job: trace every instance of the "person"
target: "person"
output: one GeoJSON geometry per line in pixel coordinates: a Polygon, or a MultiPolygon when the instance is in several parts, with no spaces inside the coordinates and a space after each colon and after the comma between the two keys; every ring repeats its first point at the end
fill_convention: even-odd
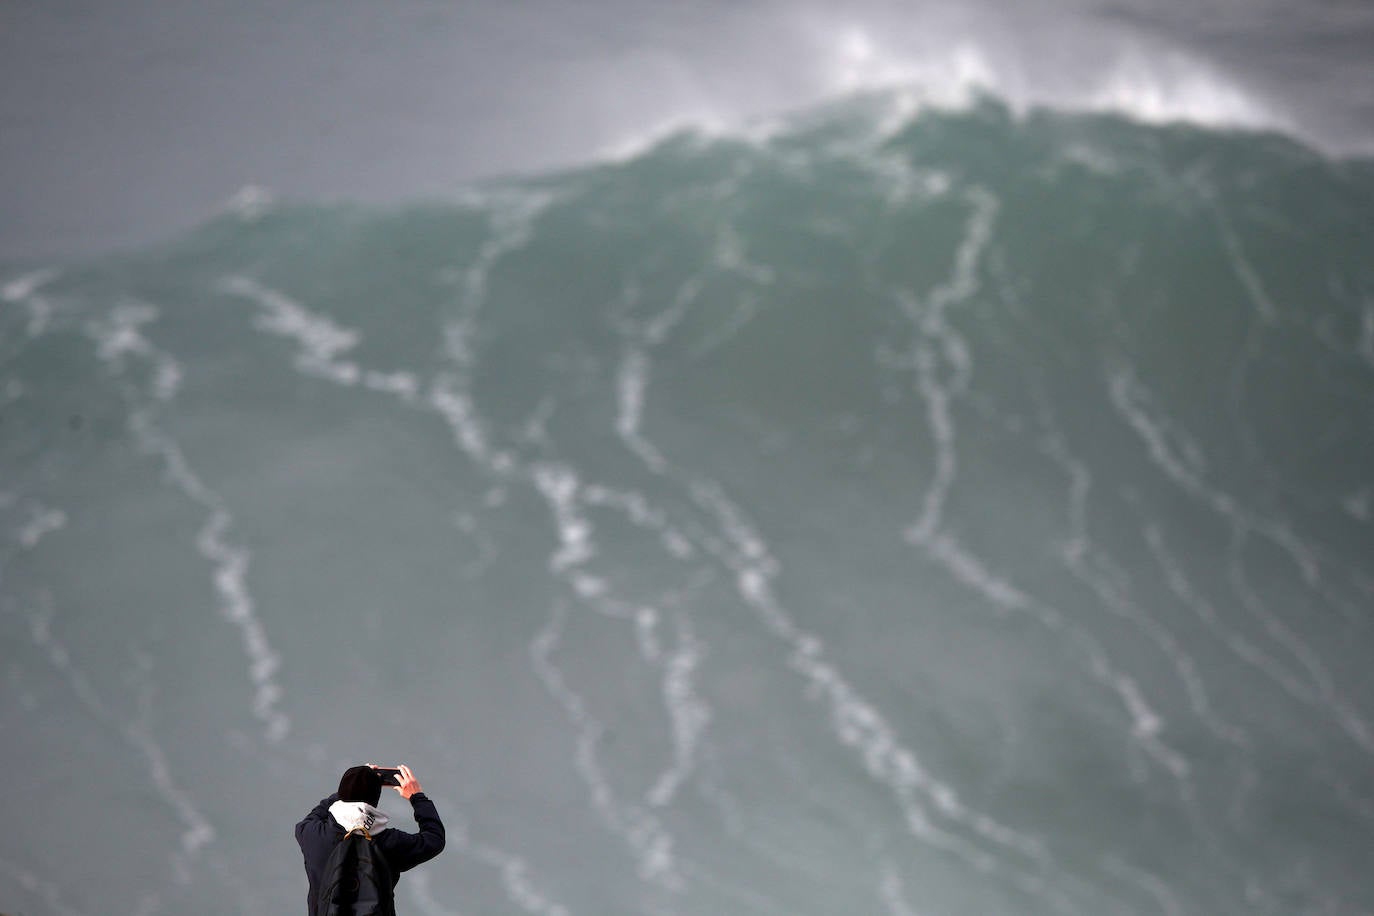
{"type": "Polygon", "coordinates": [[[390,868],[393,893],[401,873],[436,857],[445,847],[445,830],[434,803],[425,795],[413,772],[405,765],[400,765],[395,788],[402,797],[410,801],[419,832],[415,834],[387,827],[389,817],[376,807],[380,799],[382,784],[376,765],[352,766],[342,774],[337,792],[325,798],[295,826],[295,835],[302,852],[309,885],[308,904],[311,916],[315,913],[321,872],[333,848],[351,830],[365,828],[390,868]]]}

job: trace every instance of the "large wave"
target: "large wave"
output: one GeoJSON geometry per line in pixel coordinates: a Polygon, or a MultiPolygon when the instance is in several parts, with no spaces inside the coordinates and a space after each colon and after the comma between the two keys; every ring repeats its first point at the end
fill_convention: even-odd
{"type": "Polygon", "coordinates": [[[1374,684],[1367,673],[1374,567],[1374,165],[1328,158],[1278,134],[1022,108],[979,95],[960,108],[911,106],[908,94],[874,91],[743,132],[682,131],[614,161],[389,209],[282,201],[248,192],[223,216],[155,250],[0,275],[0,505],[6,682],[0,724],[44,788],[10,799],[26,830],[0,839],[0,886],[23,912],[267,912],[298,904],[299,864],[286,828],[359,758],[411,762],[455,828],[449,853],[402,881],[403,901],[425,913],[1359,913],[1374,905],[1362,858],[1374,831],[1374,684]]]}

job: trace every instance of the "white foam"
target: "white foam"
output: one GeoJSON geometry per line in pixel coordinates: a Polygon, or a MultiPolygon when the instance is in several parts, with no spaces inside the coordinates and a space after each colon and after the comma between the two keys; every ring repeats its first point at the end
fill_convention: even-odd
{"type": "MultiPolygon", "coordinates": [[[[779,569],[766,545],[719,486],[711,481],[689,480],[692,497],[721,524],[722,541],[705,536],[705,546],[735,570],[738,589],[774,632],[793,646],[792,666],[808,675],[813,694],[830,696],[836,732],[842,743],[860,748],[869,772],[898,792],[908,825],[919,837],[964,856],[988,872],[996,868],[992,858],[935,827],[910,794],[913,787],[921,785],[944,814],[971,825],[979,834],[1039,856],[1036,846],[982,815],[965,811],[952,789],[924,776],[912,754],[899,746],[884,720],[823,660],[820,639],[800,631],[774,599],[769,582],[779,569]]],[[[711,717],[711,710],[696,695],[690,676],[700,662],[701,650],[687,630],[679,630],[679,649],[670,659],[664,681],[665,700],[673,717],[675,758],[673,766],[662,775],[647,796],[654,806],[666,805],[695,764],[696,746],[711,717]]],[[[629,409],[623,409],[618,429],[623,438],[637,437],[643,378],[647,373],[647,351],[632,349],[635,355],[621,371],[630,376],[629,409]]],[[[636,616],[643,656],[650,660],[662,657],[656,634],[658,615],[650,609],[641,610],[636,616]]],[[[608,499],[612,491],[587,487],[587,500],[633,507],[637,520],[654,519],[653,527],[662,527],[661,519],[636,499],[608,499]]],[[[666,475],[669,465],[649,442],[626,442],[652,472],[666,475]]],[[[680,316],[688,298],[680,290],[667,322],[650,322],[647,343],[658,343],[680,316]]],[[[721,807],[728,824],[737,821],[738,813],[710,782],[703,784],[703,792],[721,807]]],[[[738,269],[727,250],[719,267],[738,269]]],[[[629,336],[634,339],[642,329],[629,328],[629,336]]],[[[686,550],[672,549],[674,556],[685,556],[686,550]]],[[[690,549],[690,540],[677,536],[690,549]]],[[[566,495],[567,486],[555,490],[566,495]]]]}
{"type": "Polygon", "coordinates": [[[263,724],[268,741],[279,742],[289,732],[290,720],[278,707],[283,692],[275,677],[280,661],[270,644],[246,584],[249,553],[226,540],[233,519],[219,495],[202,482],[194,471],[180,446],[156,425],[157,409],[172,399],[182,380],[182,368],[170,354],[156,347],[142,333],[143,326],[157,319],[157,308],[143,303],[127,303],[114,308],[107,321],[91,323],[89,330],[96,340],[98,355],[124,383],[133,407],[128,424],[143,451],[161,458],[166,476],[182,493],[209,513],[196,538],[197,551],[214,565],[213,583],[221,615],[238,629],[244,650],[249,659],[249,677],[254,686],[253,713],[263,724]],[[130,362],[136,358],[153,369],[152,386],[145,392],[126,377],[130,362]],[[151,403],[139,404],[137,399],[151,395],[151,403]]]}
{"type": "Polygon", "coordinates": [[[663,651],[657,632],[660,618],[658,611],[652,607],[643,607],[636,612],[634,617],[636,628],[636,635],[641,656],[651,662],[658,662],[662,655],[663,651]]]}
{"type": "Polygon", "coordinates": [[[216,830],[193,804],[189,796],[176,785],[164,752],[155,741],[144,723],[135,723],[128,728],[128,736],[143,752],[148,765],[148,773],[163,797],[169,800],[186,826],[179,840],[182,854],[188,858],[196,856],[216,839],[216,830]]]}
{"type": "Polygon", "coordinates": [[[1108,383],[1113,404],[1147,444],[1150,457],[1175,483],[1231,522],[1240,538],[1256,532],[1285,552],[1308,585],[1317,588],[1321,579],[1320,559],[1316,549],[1304,543],[1285,523],[1271,521],[1245,509],[1231,496],[1218,488],[1210,487],[1204,477],[1205,461],[1201,448],[1178,426],[1169,422],[1154,402],[1152,395],[1131,369],[1123,369],[1113,373],[1108,383]]]}
{"type": "Polygon", "coordinates": [[[1213,127],[1286,128],[1290,126],[1285,119],[1211,68],[1180,53],[1163,54],[1132,52],[1120,59],[1086,100],[1088,109],[1116,112],[1147,123],[1187,122],[1213,127]]]}
{"type": "Polygon", "coordinates": [[[1351,493],[1343,500],[1342,504],[1346,512],[1354,518],[1362,522],[1367,523],[1374,519],[1374,489],[1366,486],[1351,493]]]}
{"type": "MultiPolygon", "coordinates": [[[[694,637],[688,617],[676,614],[676,650],[665,655],[658,633],[660,614],[654,607],[628,608],[612,600],[605,581],[572,568],[595,557],[590,522],[579,514],[578,502],[621,509],[635,525],[658,532],[666,553],[683,560],[695,553],[689,539],[672,529],[639,493],[621,493],[602,486],[580,486],[573,470],[562,466],[536,465],[533,472],[536,485],[549,501],[557,523],[560,545],[550,562],[551,571],[567,576],[578,596],[591,602],[602,615],[634,622],[640,655],[646,663],[663,668],[662,693],[670,718],[673,741],[673,759],[646,794],[646,802],[654,808],[670,804],[680,787],[693,774],[702,737],[712,718],[711,709],[695,690],[694,673],[704,654],[705,646],[694,637]]],[[[678,599],[665,595],[672,604],[678,599]]]]}
{"type": "Polygon", "coordinates": [[[676,559],[683,560],[692,558],[697,552],[690,538],[666,520],[663,512],[651,506],[643,494],[632,491],[621,491],[599,484],[588,484],[580,490],[580,499],[587,505],[611,508],[621,512],[636,526],[657,533],[665,552],[676,559]]]}
{"type": "Polygon", "coordinates": [[[56,312],[56,305],[44,296],[38,295],[39,289],[59,276],[59,272],[52,269],[43,269],[28,273],[10,281],[0,288],[0,301],[23,305],[28,313],[27,336],[32,339],[39,336],[48,329],[56,312]]]}
{"type": "Polygon", "coordinates": [[[488,569],[497,557],[498,551],[490,537],[484,532],[475,516],[470,512],[460,512],[452,519],[456,528],[477,544],[477,556],[463,568],[463,575],[468,579],[476,578],[488,569]]]}
{"type": "Polygon", "coordinates": [[[900,874],[894,864],[890,862],[884,862],[879,887],[879,895],[890,916],[917,916],[916,912],[907,901],[904,887],[900,874]]]}
{"type": "MultiPolygon", "coordinates": [[[[975,556],[966,550],[947,534],[935,533],[913,541],[925,549],[931,558],[940,563],[957,581],[973,590],[1000,611],[1015,611],[1032,610],[1035,604],[1028,595],[1011,583],[995,575],[975,556]]],[[[1062,627],[1064,623],[1057,613],[1039,613],[1042,623],[1053,630],[1062,627]]]]}
{"type": "Polygon", "coordinates": [[[690,776],[695,766],[698,745],[713,717],[709,706],[699,696],[695,687],[695,674],[704,656],[705,645],[697,640],[685,615],[676,617],[677,629],[677,649],[667,658],[662,689],[665,704],[670,712],[673,740],[673,765],[662,773],[646,795],[649,805],[660,807],[670,804],[680,787],[690,776]]]}
{"type": "Polygon", "coordinates": [[[602,149],[596,158],[616,162],[640,156],[672,136],[681,135],[704,145],[720,138],[758,146],[789,130],[809,107],[857,97],[884,102],[871,141],[890,137],[924,111],[964,111],[988,96],[1000,100],[1019,118],[1034,108],[1120,115],[1146,124],[1189,123],[1216,128],[1297,130],[1294,120],[1276,104],[1242,87],[1239,79],[1176,47],[1154,47],[1116,37],[1094,54],[1075,54],[1072,74],[1035,59],[1036,50],[1008,48],[1006,42],[988,41],[969,30],[951,31],[939,27],[905,32],[829,11],[802,15],[795,23],[802,42],[800,71],[790,75],[802,89],[770,111],[743,111],[735,98],[696,95],[691,102],[602,149]]]}
{"type": "Polygon", "coordinates": [[[270,190],[262,186],[250,184],[242,187],[226,202],[226,209],[246,222],[253,222],[258,220],[270,210],[275,203],[274,196],[270,190]]]}
{"type": "Polygon", "coordinates": [[[444,331],[447,353],[464,372],[470,369],[475,355],[470,345],[477,316],[485,305],[490,271],[506,255],[524,246],[532,235],[537,217],[556,200],[555,196],[545,193],[504,189],[483,193],[470,190],[464,202],[489,211],[492,221],[492,235],[479,251],[473,263],[460,274],[463,293],[460,318],[446,325],[444,331]]]}
{"type": "Polygon", "coordinates": [[[212,580],[217,595],[219,614],[238,629],[243,649],[249,660],[249,677],[254,687],[253,714],[262,722],[266,738],[273,743],[283,740],[290,730],[290,718],[278,708],[283,692],[276,678],[281,657],[273,650],[246,581],[250,555],[246,549],[235,546],[226,537],[234,521],[218,495],[204,484],[192,469],[181,448],[143,418],[136,416],[131,423],[143,447],[163,460],[167,475],[182,493],[209,512],[196,537],[196,550],[215,567],[212,580]]]}
{"type": "Polygon", "coordinates": [[[19,303],[30,297],[42,287],[60,275],[56,269],[41,269],[27,273],[9,281],[0,287],[0,299],[10,303],[19,303]]]}
{"type": "Polygon", "coordinates": [[[697,275],[690,278],[679,287],[670,306],[635,330],[643,337],[645,344],[651,348],[663,343],[684,318],[690,307],[699,295],[704,283],[704,275],[697,275]]]}
{"type": "Polygon", "coordinates": [[[1156,524],[1146,526],[1145,537],[1166,584],[1179,601],[1199,618],[1210,631],[1235,655],[1260,670],[1293,697],[1305,703],[1320,704],[1320,698],[1313,688],[1292,675],[1278,662],[1253,643],[1224,625],[1216,608],[1191,585],[1179,561],[1168,549],[1161,531],[1156,524]]]}
{"type": "Polygon", "coordinates": [[[1131,865],[1114,856],[1108,856],[1103,859],[1106,870],[1130,882],[1146,892],[1153,900],[1163,916],[1181,916],[1188,911],[1170,885],[1162,878],[1152,873],[1131,865]]]}
{"type": "Polygon", "coordinates": [[[113,308],[106,322],[92,324],[89,329],[96,337],[98,357],[120,371],[125,367],[130,357],[135,357],[149,365],[153,372],[151,393],[156,400],[166,402],[172,399],[180,387],[183,374],[180,364],[169,354],[155,347],[142,333],[142,328],[159,318],[159,309],[146,303],[127,302],[113,308]]]}
{"type": "MultiPolygon", "coordinates": [[[[1131,601],[1127,593],[1127,584],[1110,575],[1110,571],[1097,557],[1090,542],[1087,525],[1088,496],[1093,482],[1087,466],[1071,454],[1058,429],[1053,429],[1044,437],[1042,450],[1070,479],[1070,537],[1062,553],[1062,560],[1070,572],[1097,595],[1103,607],[1133,624],[1150,638],[1169,658],[1186,692],[1195,715],[1221,740],[1243,748],[1248,742],[1243,730],[1222,720],[1214,709],[1197,664],[1168,629],[1131,601]]],[[[1164,723],[1150,710],[1139,716],[1133,732],[1137,738],[1154,741],[1164,723]]],[[[1162,757],[1177,776],[1187,772],[1181,756],[1171,751],[1162,757]]]]}
{"type": "MultiPolygon", "coordinates": [[[[531,867],[527,861],[519,856],[490,845],[473,841],[464,830],[450,832],[450,843],[478,862],[498,870],[507,900],[521,911],[539,916],[570,916],[570,910],[562,904],[550,899],[545,892],[538,888],[531,874],[531,867]]],[[[427,884],[424,888],[425,895],[432,901],[427,884]]]]}
{"type": "Polygon", "coordinates": [[[148,891],[142,895],[132,916],[156,916],[164,910],[164,904],[159,893],[148,891]]]}
{"type": "Polygon", "coordinates": [[[928,804],[947,820],[965,826],[976,835],[1006,850],[1015,850],[1040,867],[1047,861],[1040,843],[965,807],[953,788],[937,780],[922,767],[913,751],[902,745],[892,724],[824,658],[824,646],[820,638],[799,628],[776,599],[771,583],[780,568],[763,541],[716,484],[698,481],[693,485],[692,496],[720,525],[725,539],[715,546],[723,562],[736,571],[739,592],[774,634],[791,646],[790,666],[805,677],[810,698],[826,700],[833,732],[840,743],[857,751],[869,776],[894,794],[908,829],[916,838],[961,858],[976,869],[990,873],[998,869],[996,857],[959,836],[936,825],[927,808],[928,804]]]}
{"type": "Polygon", "coordinates": [[[1158,736],[1162,726],[1162,719],[1147,702],[1135,681],[1115,669],[1097,642],[1082,631],[1072,628],[1059,612],[1043,604],[988,570],[981,561],[945,533],[938,532],[914,541],[959,581],[975,591],[1000,610],[1027,612],[1048,629],[1066,633],[1087,661],[1089,671],[1099,683],[1116,695],[1130,718],[1130,733],[1154,760],[1178,780],[1188,776],[1189,766],[1179,753],[1163,743],[1158,736]]]}
{"type": "MultiPolygon", "coordinates": [[[[581,487],[575,472],[565,465],[539,464],[532,467],[533,480],[548,502],[558,529],[559,546],[550,560],[550,571],[567,579],[576,594],[603,615],[634,623],[641,657],[646,663],[663,667],[662,694],[669,714],[673,741],[673,759],[645,795],[648,805],[659,808],[670,804],[682,784],[692,775],[702,735],[712,719],[711,709],[696,693],[693,675],[704,654],[705,646],[695,638],[688,618],[676,614],[676,649],[665,656],[657,632],[659,614],[653,607],[628,607],[612,598],[607,581],[578,569],[596,556],[591,523],[579,510],[581,501],[623,509],[635,524],[662,532],[665,525],[660,515],[649,507],[641,494],[620,494],[603,487],[581,487]]],[[[677,556],[677,551],[668,545],[668,551],[677,556]]]]}
{"type": "Polygon", "coordinates": [[[650,125],[625,134],[602,147],[596,157],[599,161],[622,162],[637,158],[673,136],[684,135],[700,141],[724,138],[745,140],[751,135],[745,124],[721,110],[703,107],[671,113],[650,125]]]}
{"type": "Polygon", "coordinates": [[[39,505],[34,507],[30,519],[19,532],[19,538],[22,545],[27,549],[33,549],[47,535],[60,530],[65,527],[67,520],[66,513],[59,509],[53,509],[39,505]]]}
{"type": "Polygon", "coordinates": [[[1353,704],[1338,692],[1333,677],[1315,650],[1296,631],[1268,610],[1250,585],[1244,566],[1243,549],[1251,534],[1258,534],[1285,552],[1308,585],[1316,589],[1321,579],[1316,553],[1300,541],[1286,525],[1261,518],[1241,506],[1230,494],[1210,485],[1198,470],[1176,453],[1171,443],[1188,440],[1155,407],[1151,394],[1130,369],[1114,371],[1107,382],[1111,402],[1130,427],[1143,439],[1149,456],[1166,477],[1228,523],[1232,533],[1229,561],[1229,574],[1236,594],[1270,637],[1293,655],[1306,671],[1316,692],[1322,697],[1321,707],[1332,714],[1345,732],[1366,751],[1374,754],[1374,731],[1353,704]]]}
{"type": "MultiPolygon", "coordinates": [[[[63,886],[43,878],[37,874],[4,858],[0,858],[0,870],[7,874],[12,881],[25,891],[41,900],[49,907],[51,912],[60,916],[87,916],[84,912],[69,905],[63,898],[63,886]]],[[[16,902],[7,899],[7,906],[16,902]]]]}
{"type": "MultiPolygon", "coordinates": [[[[591,789],[594,806],[607,826],[625,838],[636,858],[641,879],[675,892],[687,885],[673,852],[674,839],[648,808],[667,807],[697,766],[698,750],[713,713],[696,691],[693,676],[705,653],[705,645],[696,639],[686,615],[675,614],[676,636],[674,651],[665,654],[658,633],[660,614],[654,607],[634,606],[615,599],[607,582],[581,568],[597,556],[592,523],[582,512],[582,504],[606,506],[622,511],[635,525],[659,532],[670,555],[681,556],[674,537],[690,546],[690,541],[675,532],[641,494],[617,492],[603,486],[584,486],[571,466],[543,461],[529,467],[530,477],[549,505],[558,532],[558,547],[549,560],[550,572],[565,579],[581,599],[602,615],[633,624],[641,659],[663,670],[661,689],[669,715],[673,746],[672,760],[644,795],[647,808],[617,800],[595,754],[603,728],[553,665],[551,654],[561,636],[564,614],[561,606],[532,648],[540,678],[580,732],[577,759],[584,780],[591,789]]],[[[675,604],[681,599],[671,594],[663,596],[667,605],[675,604]]]]}
{"type": "Polygon", "coordinates": [[[55,615],[51,606],[46,603],[42,611],[29,613],[29,631],[33,644],[46,654],[52,667],[59,672],[77,698],[96,719],[118,727],[116,719],[107,709],[99,692],[94,689],[81,670],[77,668],[68,650],[52,633],[52,622],[55,615]]]}
{"type": "Polygon", "coordinates": [[[525,912],[542,916],[567,916],[571,912],[564,906],[547,898],[534,884],[530,878],[528,864],[517,857],[503,856],[496,860],[499,864],[503,884],[508,900],[525,912]]]}
{"type": "MultiPolygon", "coordinates": [[[[1085,633],[1069,628],[1061,615],[995,575],[942,529],[944,507],[957,475],[957,445],[952,403],[968,386],[975,371],[969,347],[946,317],[952,306],[970,299],[979,290],[978,265],[989,243],[998,209],[996,199],[977,187],[967,193],[971,212],[950,276],[936,286],[922,300],[901,289],[893,295],[915,330],[913,361],[917,390],[926,406],[927,421],[935,446],[935,473],[923,497],[921,515],[903,531],[905,539],[945,567],[958,580],[973,589],[1000,610],[1030,612],[1048,629],[1069,632],[1086,657],[1092,674],[1119,698],[1131,719],[1131,733],[1148,754],[1179,780],[1188,774],[1187,762],[1158,738],[1163,720],[1145,700],[1135,681],[1113,668],[1099,644],[1085,633]]],[[[1070,554],[1083,546],[1070,543],[1070,554]]]]}
{"type": "Polygon", "coordinates": [[[734,309],[725,321],[715,328],[711,334],[692,347],[690,354],[693,359],[699,359],[732,340],[735,336],[761,313],[761,304],[758,297],[752,294],[744,294],[736,301],[734,309]]]}
{"type": "Polygon", "coordinates": [[[886,129],[904,124],[921,109],[963,109],[985,94],[1001,98],[1014,112],[1023,113],[1032,106],[1117,113],[1145,123],[1189,122],[1212,127],[1293,129],[1290,119],[1239,86],[1235,79],[1177,49],[1146,48],[1138,45],[1122,45],[1101,64],[1080,63],[1084,69],[1069,83],[1053,84],[1046,73],[1037,75],[1022,66],[1016,54],[993,52],[973,38],[950,35],[938,45],[927,39],[919,50],[899,51],[893,42],[883,42],[876,30],[859,22],[839,23],[828,17],[809,23],[825,85],[833,96],[880,91],[890,93],[892,106],[886,129]]]}
{"type": "Polygon", "coordinates": [[[172,399],[180,387],[182,379],[182,371],[180,365],[173,359],[161,353],[156,362],[152,393],[157,400],[168,401],[172,399]]]}
{"type": "MultiPolygon", "coordinates": [[[[362,340],[361,332],[341,325],[325,314],[310,309],[280,292],[266,287],[251,278],[231,275],[220,282],[221,289],[254,301],[262,310],[252,324],[261,331],[295,341],[299,349],[293,364],[300,373],[330,381],[343,387],[359,386],[375,392],[392,395],[410,405],[418,400],[422,384],[414,373],[401,370],[387,372],[362,366],[339,357],[357,348],[362,340]]],[[[449,394],[442,378],[430,395],[430,405],[447,418],[456,429],[465,430],[470,445],[485,454],[481,435],[466,419],[462,396],[449,394]]]]}
{"type": "Polygon", "coordinates": [[[309,309],[280,292],[267,288],[248,277],[234,276],[221,281],[223,290],[251,299],[263,310],[253,323],[260,330],[296,341],[300,347],[296,362],[297,368],[305,374],[320,377],[345,386],[357,384],[363,375],[358,365],[338,358],[356,347],[361,339],[359,332],[341,327],[327,316],[309,309]]]}
{"type": "Polygon", "coordinates": [[[184,828],[179,838],[180,853],[173,856],[171,861],[174,879],[183,884],[190,882],[189,866],[216,837],[215,828],[196,806],[190,797],[173,779],[164,751],[155,741],[147,724],[151,706],[151,682],[145,678],[139,700],[139,718],[129,723],[122,722],[109,710],[101,696],[77,666],[70,653],[54,634],[52,628],[54,614],[51,606],[46,606],[43,611],[29,614],[30,636],[35,646],[45,652],[52,666],[64,679],[76,697],[92,716],[117,731],[123,739],[143,756],[147,772],[160,795],[172,808],[184,828]]]}
{"type": "MultiPolygon", "coordinates": [[[[472,264],[462,271],[447,269],[442,273],[447,282],[458,284],[462,291],[461,299],[456,305],[457,317],[445,323],[442,332],[444,351],[454,371],[439,374],[432,381],[428,394],[428,404],[440,413],[450,427],[456,443],[472,460],[489,471],[502,476],[513,474],[519,466],[516,457],[507,451],[493,449],[470,392],[469,379],[477,358],[475,344],[477,320],[486,303],[490,271],[508,254],[524,246],[532,235],[537,217],[557,199],[550,194],[504,189],[489,191],[468,190],[463,202],[490,212],[492,223],[491,236],[481,248],[472,264]]],[[[502,491],[492,490],[496,498],[505,499],[502,491]]]]}
{"type": "Polygon", "coordinates": [[[447,374],[442,374],[435,378],[430,387],[428,403],[445,419],[462,451],[479,464],[495,470],[497,466],[485,429],[480,420],[471,398],[457,377],[447,374]]]}
{"type": "Polygon", "coordinates": [[[412,373],[401,371],[386,373],[374,370],[366,370],[362,376],[362,386],[368,389],[379,392],[392,394],[408,402],[415,399],[419,389],[419,383],[417,379],[412,373]]]}
{"type": "Polygon", "coordinates": [[[617,404],[616,431],[623,443],[653,471],[662,475],[666,469],[665,459],[639,432],[646,390],[648,385],[649,361],[647,354],[640,348],[628,348],[623,356],[617,378],[617,404]]]}
{"type": "Polygon", "coordinates": [[[766,286],[773,284],[777,276],[776,270],[771,266],[752,261],[748,257],[744,241],[733,227],[727,224],[720,227],[714,236],[711,258],[711,264],[721,272],[741,275],[757,285],[766,286]]]}
{"type": "Polygon", "coordinates": [[[141,333],[141,327],[157,319],[158,311],[148,304],[126,304],[115,307],[110,314],[108,323],[96,326],[98,357],[107,362],[118,361],[130,354],[145,356],[151,353],[151,346],[141,333]]]}
{"type": "Polygon", "coordinates": [[[958,467],[950,403],[970,382],[973,368],[967,345],[946,319],[946,313],[955,304],[968,299],[978,291],[977,265],[989,241],[998,209],[995,199],[979,188],[969,192],[968,201],[972,209],[965,235],[956,253],[954,269],[949,278],[937,286],[921,302],[905,291],[896,291],[897,300],[917,331],[914,354],[917,388],[926,404],[930,431],[936,442],[935,475],[924,496],[921,516],[907,528],[906,537],[913,543],[927,542],[940,526],[945,501],[958,467]],[[938,373],[942,362],[950,367],[951,378],[944,382],[938,373]]]}
{"type": "Polygon", "coordinates": [[[566,465],[540,464],[533,468],[533,478],[537,487],[547,500],[554,514],[559,536],[559,548],[549,561],[550,571],[560,573],[589,561],[595,554],[591,539],[591,525],[576,510],[578,482],[575,472],[566,465]]]}
{"type": "MultiPolygon", "coordinates": [[[[438,903],[431,889],[430,873],[423,869],[418,869],[407,875],[405,884],[415,903],[424,916],[464,916],[460,911],[450,909],[438,903]]],[[[455,838],[450,830],[448,841],[449,846],[455,845],[455,838]]]]}
{"type": "Polygon", "coordinates": [[[578,733],[574,762],[577,770],[590,790],[593,807],[607,827],[624,839],[636,861],[638,874],[642,880],[670,891],[681,891],[687,885],[673,858],[674,840],[653,814],[641,807],[623,803],[618,800],[598,759],[597,750],[606,728],[590,713],[582,697],[570,688],[551,658],[561,641],[566,613],[562,605],[555,605],[549,621],[531,643],[530,652],[536,673],[549,693],[563,709],[570,723],[578,733]]]}
{"type": "Polygon", "coordinates": [[[1263,322],[1273,324],[1278,320],[1280,312],[1268,293],[1258,272],[1249,259],[1221,209],[1217,207],[1216,215],[1225,247],[1234,270],[1248,297],[1263,322]]]}
{"type": "Polygon", "coordinates": [[[963,107],[972,103],[980,94],[996,90],[998,82],[996,74],[983,52],[971,42],[955,41],[945,53],[912,57],[897,53],[874,37],[873,31],[860,23],[837,28],[823,24],[819,42],[829,53],[822,56],[823,80],[831,95],[848,95],[879,90],[895,91],[891,126],[904,121],[922,107],[963,107]]]}

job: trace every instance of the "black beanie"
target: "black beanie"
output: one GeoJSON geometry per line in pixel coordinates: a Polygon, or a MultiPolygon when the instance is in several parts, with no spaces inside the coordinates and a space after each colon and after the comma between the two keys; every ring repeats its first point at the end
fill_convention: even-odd
{"type": "Polygon", "coordinates": [[[362,802],[376,806],[380,800],[381,788],[381,779],[375,770],[368,766],[353,766],[344,772],[339,782],[338,793],[341,801],[362,802]]]}

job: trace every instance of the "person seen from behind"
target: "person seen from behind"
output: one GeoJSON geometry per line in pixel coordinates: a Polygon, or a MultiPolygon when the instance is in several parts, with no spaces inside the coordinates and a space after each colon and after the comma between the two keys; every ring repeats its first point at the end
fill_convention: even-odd
{"type": "Polygon", "coordinates": [[[401,764],[396,775],[396,791],[410,802],[419,833],[411,833],[387,826],[390,817],[378,808],[383,779],[375,765],[349,767],[342,775],[337,792],[325,798],[295,826],[295,835],[304,857],[304,865],[309,884],[308,901],[310,916],[316,915],[322,871],[338,843],[351,831],[363,833],[378,851],[388,868],[392,893],[402,873],[434,858],[445,847],[445,830],[434,804],[424,793],[419,782],[409,767],[401,764]]]}

